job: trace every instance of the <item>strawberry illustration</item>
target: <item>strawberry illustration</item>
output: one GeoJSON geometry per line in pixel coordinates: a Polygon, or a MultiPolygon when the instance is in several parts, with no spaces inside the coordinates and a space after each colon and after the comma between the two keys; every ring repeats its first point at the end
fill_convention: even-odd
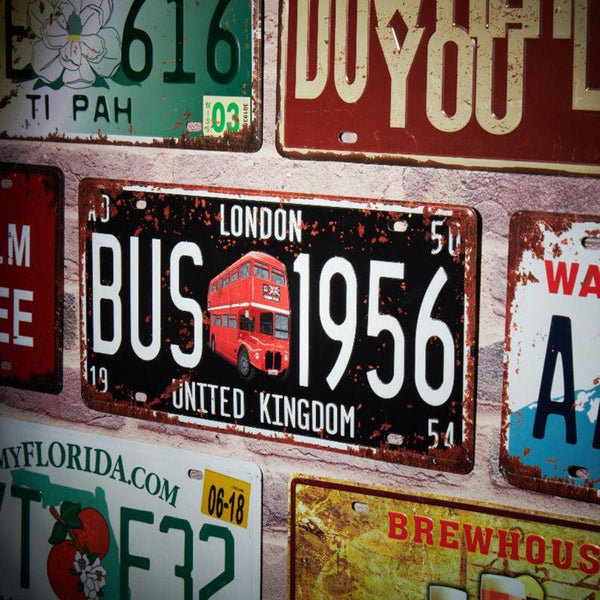
{"type": "Polygon", "coordinates": [[[47,562],[48,579],[57,597],[61,600],[94,600],[103,596],[103,588],[105,584],[106,571],[100,562],[107,554],[110,543],[109,527],[101,513],[90,507],[82,509],[81,504],[65,501],[60,505],[60,512],[53,506],[49,511],[56,520],[49,541],[52,545],[47,562]]]}

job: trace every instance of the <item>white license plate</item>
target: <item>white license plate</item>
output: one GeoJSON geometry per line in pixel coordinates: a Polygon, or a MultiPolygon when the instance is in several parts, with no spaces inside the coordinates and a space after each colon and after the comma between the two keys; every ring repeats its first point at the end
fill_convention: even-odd
{"type": "Polygon", "coordinates": [[[260,599],[261,513],[261,472],[254,464],[154,445],[149,445],[6,419],[0,420],[0,539],[0,598],[31,599],[153,599],[198,598],[219,600],[260,599]]]}
{"type": "Polygon", "coordinates": [[[600,502],[600,425],[598,417],[600,402],[600,272],[600,217],[551,213],[522,212],[514,215],[511,223],[508,280],[506,360],[504,388],[504,419],[501,467],[510,482],[518,486],[593,502],[600,502]]]}

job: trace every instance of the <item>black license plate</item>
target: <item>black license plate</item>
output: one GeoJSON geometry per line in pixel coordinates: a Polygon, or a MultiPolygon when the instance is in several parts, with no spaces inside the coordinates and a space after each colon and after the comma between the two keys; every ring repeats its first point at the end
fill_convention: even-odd
{"type": "Polygon", "coordinates": [[[381,459],[462,473],[472,468],[476,329],[478,218],[472,208],[214,189],[195,189],[88,180],[81,187],[82,374],[84,398],[92,407],[117,413],[321,447],[381,459]]]}

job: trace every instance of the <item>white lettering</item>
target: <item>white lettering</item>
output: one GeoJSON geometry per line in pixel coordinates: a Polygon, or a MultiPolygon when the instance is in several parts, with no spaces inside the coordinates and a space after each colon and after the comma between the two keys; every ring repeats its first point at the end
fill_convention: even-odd
{"type": "Polygon", "coordinates": [[[34,291],[15,289],[13,299],[13,344],[29,347],[33,347],[34,343],[33,337],[20,335],[20,322],[27,323],[32,323],[32,313],[20,310],[20,300],[32,302],[34,297],[34,291]]]}
{"type": "Polygon", "coordinates": [[[201,250],[196,243],[182,241],[175,245],[171,253],[170,262],[170,294],[174,305],[180,310],[191,314],[190,325],[193,329],[193,347],[191,352],[183,352],[180,347],[175,344],[170,345],[172,356],[179,365],[186,368],[194,368],[200,361],[202,354],[203,339],[202,310],[199,304],[192,298],[182,296],[180,289],[180,262],[183,257],[190,257],[196,267],[203,264],[201,250]]]}
{"type": "Polygon", "coordinates": [[[355,408],[333,403],[324,403],[318,400],[314,400],[264,392],[260,392],[259,399],[260,413],[259,417],[261,423],[280,426],[287,429],[291,428],[321,434],[325,432],[330,435],[355,438],[355,408]]]}
{"type": "Polygon", "coordinates": [[[24,259],[24,267],[30,267],[30,225],[23,225],[21,229],[21,237],[18,236],[16,224],[10,223],[8,226],[8,265],[23,266],[23,257],[24,259]]]}
{"type": "Polygon", "coordinates": [[[339,96],[345,103],[354,103],[362,96],[367,82],[368,74],[368,55],[370,24],[370,0],[357,0],[356,13],[356,27],[355,38],[356,52],[355,69],[351,83],[347,71],[348,43],[352,34],[348,30],[348,8],[349,0],[336,0],[334,81],[339,96]]]}
{"type": "Polygon", "coordinates": [[[375,0],[375,7],[377,18],[376,30],[387,65],[391,80],[390,121],[390,127],[397,128],[404,128],[406,119],[407,78],[411,68],[425,28],[416,27],[422,0],[375,0]],[[404,42],[400,44],[390,23],[398,10],[407,28],[404,42]]]}
{"type": "Polygon", "coordinates": [[[308,48],[309,44],[310,0],[298,0],[297,13],[296,67],[296,80],[295,97],[302,99],[314,99],[319,97],[324,90],[328,77],[328,67],[330,36],[330,15],[331,11],[330,0],[318,0],[317,35],[317,64],[316,73],[314,79],[309,79],[308,48]]]}
{"type": "Polygon", "coordinates": [[[160,333],[161,325],[161,239],[152,239],[152,252],[150,265],[152,277],[151,288],[151,313],[149,317],[152,323],[151,340],[150,344],[146,346],[141,343],[139,328],[140,321],[139,306],[139,237],[130,237],[130,327],[132,348],[138,357],[148,361],[153,359],[158,355],[161,345],[160,333]]]}
{"type": "Polygon", "coordinates": [[[228,209],[222,203],[219,208],[220,234],[226,237],[232,236],[238,238],[244,236],[251,239],[269,239],[273,237],[280,242],[286,240],[301,242],[303,225],[302,220],[302,210],[298,209],[294,210],[282,208],[272,209],[268,207],[246,206],[244,210],[241,205],[233,205],[228,209]]]}
{"type": "Polygon", "coordinates": [[[92,310],[93,350],[98,353],[113,355],[120,347],[122,337],[121,308],[121,301],[120,294],[122,280],[121,267],[121,249],[118,239],[112,234],[95,233],[92,236],[92,284],[93,306],[92,310]],[[101,330],[102,322],[101,318],[103,302],[112,305],[113,339],[103,339],[101,330]],[[101,274],[101,255],[103,249],[111,252],[113,269],[110,279],[111,284],[103,284],[101,274]]]}

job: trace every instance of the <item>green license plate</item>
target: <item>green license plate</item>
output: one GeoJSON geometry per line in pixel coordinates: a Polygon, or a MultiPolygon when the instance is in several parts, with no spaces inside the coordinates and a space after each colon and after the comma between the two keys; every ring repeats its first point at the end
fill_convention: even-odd
{"type": "Polygon", "coordinates": [[[261,86],[261,22],[257,0],[32,0],[28,1],[0,0],[0,25],[6,42],[0,52],[0,95],[1,101],[0,136],[12,138],[128,143],[187,148],[250,151],[257,150],[261,142],[260,90],[261,86]]]}

